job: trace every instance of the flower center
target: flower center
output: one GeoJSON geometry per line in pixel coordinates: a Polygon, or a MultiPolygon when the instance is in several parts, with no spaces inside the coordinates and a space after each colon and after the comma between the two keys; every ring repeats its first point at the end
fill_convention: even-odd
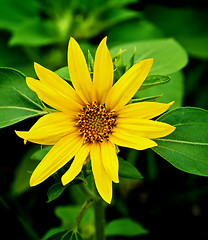
{"type": "Polygon", "coordinates": [[[100,104],[96,102],[92,102],[92,104],[89,104],[85,106],[81,112],[77,114],[76,119],[77,120],[76,124],[77,124],[79,128],[79,132],[84,138],[84,143],[97,141],[102,143],[104,139],[109,139],[109,135],[112,131],[113,127],[115,126],[116,120],[116,116],[115,111],[108,111],[105,106],[105,104],[100,104]]]}

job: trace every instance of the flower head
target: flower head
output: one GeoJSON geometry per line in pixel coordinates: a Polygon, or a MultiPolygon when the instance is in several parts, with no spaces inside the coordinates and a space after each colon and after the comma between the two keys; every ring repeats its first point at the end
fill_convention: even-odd
{"type": "Polygon", "coordinates": [[[54,145],[47,155],[43,159],[36,168],[33,173],[30,180],[30,185],[33,186],[42,182],[62,167],[74,157],[71,166],[61,178],[63,185],[65,185],[72,181],[80,172],[88,156],[90,156],[93,174],[96,186],[99,193],[106,202],[110,203],[112,198],[112,182],[119,183],[118,173],[119,167],[115,145],[141,150],[157,146],[156,142],[151,139],[163,137],[173,132],[175,127],[169,125],[161,122],[150,120],[166,111],[172,103],[166,104],[154,102],[141,102],[128,104],[147,76],[153,63],[153,59],[147,59],[139,62],[134,65],[113,85],[114,72],[112,60],[108,49],[106,45],[106,37],[102,40],[96,52],[93,75],[93,80],[91,78],[84,55],[77,42],[72,38],[70,38],[68,50],[68,65],[70,77],[73,87],[55,73],[47,69],[36,63],[34,64],[35,70],[39,80],[28,77],[26,79],[27,84],[38,96],[44,102],[57,110],[42,117],[33,125],[29,131],[16,131],[17,135],[27,141],[45,145],[54,145]]]}

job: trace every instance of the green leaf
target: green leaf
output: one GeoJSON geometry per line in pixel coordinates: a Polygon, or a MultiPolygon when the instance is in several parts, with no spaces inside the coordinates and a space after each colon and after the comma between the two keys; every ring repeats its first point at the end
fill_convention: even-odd
{"type": "Polygon", "coordinates": [[[68,186],[63,186],[62,183],[56,183],[52,185],[49,189],[47,193],[48,199],[47,203],[48,201],[48,203],[58,198],[63,192],[66,188],[68,186]]]}
{"type": "Polygon", "coordinates": [[[141,19],[137,20],[125,22],[115,26],[116,27],[111,28],[108,34],[108,38],[109,42],[114,44],[117,43],[117,44],[131,41],[133,42],[141,40],[146,40],[160,38],[164,37],[161,30],[156,26],[152,23],[145,20],[141,19]],[[131,36],[131,38],[128,37],[131,36]]]}
{"type": "Polygon", "coordinates": [[[0,112],[1,110],[0,119],[0,128],[2,128],[13,124],[28,118],[43,115],[48,112],[44,111],[40,101],[35,93],[29,89],[26,83],[24,75],[18,71],[10,68],[0,68],[0,112]]]}
{"type": "Polygon", "coordinates": [[[39,161],[41,161],[50,150],[52,147],[53,146],[45,146],[44,148],[40,149],[35,152],[34,153],[31,157],[31,159],[39,161]]]}
{"type": "Polygon", "coordinates": [[[143,41],[139,41],[116,46],[110,50],[112,56],[116,55],[120,50],[127,50],[123,54],[123,60],[125,65],[127,64],[133,53],[136,47],[135,59],[135,63],[141,60],[150,58],[154,58],[154,62],[152,68],[150,72],[152,74],[161,74],[163,75],[172,73],[178,71],[184,67],[185,67],[188,61],[188,57],[186,52],[179,43],[175,40],[171,38],[162,39],[143,41]]]}
{"type": "Polygon", "coordinates": [[[69,231],[70,230],[63,228],[65,227],[56,227],[58,228],[53,228],[48,231],[44,236],[42,239],[43,240],[82,240],[82,239],[79,233],[77,232],[73,232],[73,230],[69,231]]]}
{"type": "Polygon", "coordinates": [[[90,50],[88,50],[88,67],[91,77],[92,77],[94,69],[94,60],[90,52],[90,50]]]}
{"type": "Polygon", "coordinates": [[[55,214],[61,221],[62,222],[62,226],[73,227],[74,222],[79,213],[81,207],[77,205],[72,206],[68,206],[69,205],[65,206],[59,206],[55,208],[55,214]]]}
{"type": "Polygon", "coordinates": [[[163,94],[160,95],[148,97],[138,98],[133,98],[131,101],[131,103],[142,102],[146,101],[150,102],[154,102],[155,101],[163,96],[163,94]]]}
{"type": "Polygon", "coordinates": [[[44,240],[67,240],[71,239],[72,233],[74,232],[70,231],[70,232],[67,230],[59,232],[58,232],[46,238],[45,236],[43,239],[44,240]]]}
{"type": "Polygon", "coordinates": [[[134,11],[132,10],[119,7],[119,4],[116,4],[114,0],[112,5],[110,1],[107,5],[103,4],[93,11],[92,12],[92,9],[87,10],[90,12],[89,17],[88,17],[82,22],[78,25],[73,34],[76,38],[91,38],[98,35],[98,34],[103,32],[112,27],[123,22],[133,19],[138,18],[140,15],[138,11],[134,11]]]}
{"type": "Polygon", "coordinates": [[[67,229],[69,228],[65,227],[59,226],[61,227],[57,227],[49,229],[44,235],[41,239],[42,240],[60,240],[60,238],[69,230],[67,229]]]}
{"type": "Polygon", "coordinates": [[[145,89],[141,91],[139,90],[134,97],[135,98],[146,98],[150,96],[158,96],[162,94],[162,96],[160,100],[160,102],[165,103],[172,102],[170,101],[175,101],[173,105],[171,106],[172,110],[174,108],[181,107],[183,102],[184,90],[183,72],[176,72],[176,73],[170,74],[171,81],[167,82],[166,84],[155,86],[154,87],[145,89]]]}
{"type": "Polygon", "coordinates": [[[194,174],[202,176],[208,176],[208,116],[208,111],[199,108],[189,107],[183,107],[185,108],[180,108],[170,111],[158,118],[158,122],[159,121],[165,122],[176,127],[176,130],[172,134],[160,139],[156,139],[158,146],[153,148],[152,149],[161,156],[177,168],[183,171],[194,174]]]}
{"type": "Polygon", "coordinates": [[[67,66],[65,67],[63,67],[55,71],[56,75],[57,74],[62,78],[68,81],[70,81],[69,71],[67,66]]]}
{"type": "Polygon", "coordinates": [[[12,46],[16,45],[33,46],[33,47],[42,46],[54,43],[60,41],[60,35],[59,35],[57,30],[55,27],[54,23],[50,21],[46,21],[39,18],[35,18],[27,21],[14,31],[13,35],[9,42],[10,45],[12,46]]]}
{"type": "Polygon", "coordinates": [[[22,69],[23,72],[29,71],[27,69],[28,64],[29,66],[30,64],[30,71],[31,69],[31,62],[23,49],[17,48],[12,48],[8,46],[8,40],[6,36],[1,36],[0,41],[0,66],[11,67],[18,69],[22,69]]]}
{"type": "MultiPolygon", "coordinates": [[[[81,209],[81,205],[68,205],[64,206],[59,206],[55,208],[55,214],[61,221],[63,227],[67,226],[69,230],[71,226],[72,227],[73,227],[75,219],[76,219],[81,209]]],[[[85,213],[80,222],[80,226],[83,227],[89,223],[90,219],[94,218],[93,217],[93,210],[94,209],[88,208],[85,213]]]]}
{"type": "Polygon", "coordinates": [[[145,80],[141,86],[139,90],[141,90],[149,88],[153,86],[158,86],[156,85],[164,84],[169,82],[171,78],[169,76],[161,75],[149,75],[145,80]]]}
{"type": "Polygon", "coordinates": [[[106,233],[107,236],[122,236],[131,237],[140,235],[145,234],[149,233],[148,232],[145,228],[142,227],[142,225],[128,218],[120,218],[122,219],[117,219],[112,221],[107,224],[105,233],[106,233]]]}
{"type": "Polygon", "coordinates": [[[22,23],[26,22],[28,19],[36,17],[38,13],[38,2],[35,0],[20,1],[12,0],[1,0],[0,15],[0,28],[7,29],[12,31],[19,27],[22,23]]]}
{"type": "Polygon", "coordinates": [[[135,59],[136,49],[135,47],[133,54],[129,60],[126,66],[126,67],[125,71],[127,71],[134,65],[135,59]]]}
{"type": "Polygon", "coordinates": [[[123,63],[122,55],[123,53],[124,52],[120,51],[113,57],[112,61],[113,61],[115,71],[114,72],[114,82],[118,81],[120,77],[124,74],[126,69],[123,63]]]}
{"type": "Polygon", "coordinates": [[[13,182],[11,186],[11,190],[12,194],[16,196],[20,195],[30,189],[29,182],[30,177],[31,173],[35,168],[37,166],[37,162],[33,161],[31,158],[35,151],[36,152],[39,147],[37,146],[35,146],[29,150],[24,154],[22,159],[17,168],[15,172],[14,178],[13,182]]]}
{"type": "Polygon", "coordinates": [[[120,157],[118,157],[119,161],[119,176],[121,177],[135,179],[141,179],[143,178],[141,174],[135,166],[130,163],[131,162],[126,161],[120,157]]]}
{"type": "Polygon", "coordinates": [[[103,20],[102,24],[104,28],[105,27],[108,26],[106,27],[110,28],[115,25],[120,23],[125,22],[132,19],[138,19],[140,16],[142,14],[138,12],[140,11],[129,10],[131,9],[118,8],[117,6],[117,9],[105,9],[107,10],[103,16],[102,20],[103,20]]]}

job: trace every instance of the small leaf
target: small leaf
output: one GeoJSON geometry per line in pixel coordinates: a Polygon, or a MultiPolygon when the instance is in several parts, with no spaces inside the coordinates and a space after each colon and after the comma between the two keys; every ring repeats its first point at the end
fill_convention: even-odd
{"type": "Polygon", "coordinates": [[[174,108],[181,107],[183,103],[184,93],[184,77],[182,72],[180,71],[181,72],[176,72],[172,74],[170,74],[171,80],[165,84],[161,84],[153,87],[137,91],[137,92],[134,97],[137,98],[143,98],[151,96],[156,96],[162,94],[163,94],[162,98],[160,100],[161,103],[166,103],[171,102],[174,100],[175,101],[173,105],[169,108],[174,108]]]}
{"type": "Polygon", "coordinates": [[[69,230],[68,227],[64,227],[60,226],[61,227],[55,227],[48,230],[41,239],[42,240],[48,240],[52,238],[50,237],[59,237],[57,236],[61,237],[62,236],[69,230]]]}
{"type": "Polygon", "coordinates": [[[0,108],[1,112],[0,117],[0,128],[8,126],[21,121],[28,118],[43,115],[48,112],[44,110],[42,105],[36,94],[30,90],[26,83],[25,76],[20,72],[14,69],[10,68],[0,68],[0,108]]]}
{"type": "Polygon", "coordinates": [[[91,75],[92,75],[92,74],[94,70],[94,60],[89,50],[88,51],[88,68],[91,75]]]}
{"type": "Polygon", "coordinates": [[[119,176],[121,177],[135,179],[141,179],[143,178],[141,174],[136,167],[131,164],[130,162],[126,161],[120,157],[118,157],[119,161],[119,176]]]}
{"type": "Polygon", "coordinates": [[[35,151],[31,157],[31,159],[39,161],[41,161],[50,150],[52,147],[53,146],[47,146],[43,148],[36,151],[36,153],[35,151]]]}
{"type": "Polygon", "coordinates": [[[47,203],[48,201],[48,203],[58,198],[63,192],[66,188],[68,186],[63,186],[62,183],[56,183],[50,187],[47,193],[48,199],[47,203]]]}
{"type": "Polygon", "coordinates": [[[155,140],[159,146],[152,148],[153,150],[177,168],[183,171],[194,174],[202,176],[208,176],[208,116],[208,111],[199,108],[189,107],[183,107],[170,111],[158,118],[158,120],[169,124],[176,127],[176,130],[171,134],[163,138],[155,140]]]}
{"type": "Polygon", "coordinates": [[[44,236],[42,239],[43,240],[82,240],[82,239],[79,233],[77,232],[73,232],[73,230],[69,230],[65,227],[56,227],[58,228],[53,228],[48,231],[44,236]]]}
{"type": "Polygon", "coordinates": [[[67,230],[59,232],[58,232],[48,237],[49,238],[44,237],[43,240],[67,240],[71,239],[72,233],[74,232],[70,231],[70,232],[67,230]]]}
{"type": "Polygon", "coordinates": [[[64,206],[59,206],[55,208],[55,215],[61,220],[62,224],[62,226],[73,227],[74,222],[79,213],[81,206],[77,205],[68,205],[64,206]]]}
{"type": "Polygon", "coordinates": [[[146,101],[150,102],[154,102],[155,101],[163,96],[163,94],[155,96],[140,98],[133,98],[131,101],[131,103],[142,102],[146,101]]]}
{"type": "Polygon", "coordinates": [[[108,223],[106,227],[106,231],[105,231],[107,236],[122,236],[131,237],[140,235],[145,234],[149,233],[148,232],[145,228],[142,227],[142,225],[128,218],[120,218],[122,219],[117,219],[112,221],[108,223]]]}
{"type": "MultiPolygon", "coordinates": [[[[80,205],[68,205],[64,206],[59,206],[55,208],[55,215],[61,220],[62,226],[67,227],[70,229],[70,227],[73,227],[75,220],[80,212],[82,206],[80,205]]],[[[93,210],[92,208],[88,208],[84,214],[81,220],[79,225],[80,227],[85,226],[89,223],[92,218],[93,220],[93,210]]]]}
{"type": "Polygon", "coordinates": [[[149,75],[145,80],[139,89],[140,90],[146,89],[148,88],[162,84],[164,84],[170,81],[171,78],[169,76],[161,75],[149,75]]]}
{"type": "Polygon", "coordinates": [[[125,72],[125,66],[124,66],[122,57],[123,51],[120,50],[112,59],[114,66],[115,71],[114,72],[114,82],[118,81],[118,80],[125,72]]]}
{"type": "Polygon", "coordinates": [[[63,67],[55,71],[56,75],[57,74],[62,78],[68,81],[70,81],[69,71],[67,66],[65,67],[63,67]]]}
{"type": "Polygon", "coordinates": [[[136,48],[135,48],[133,53],[130,59],[129,60],[129,61],[126,66],[126,71],[128,71],[134,64],[135,60],[136,48]]]}

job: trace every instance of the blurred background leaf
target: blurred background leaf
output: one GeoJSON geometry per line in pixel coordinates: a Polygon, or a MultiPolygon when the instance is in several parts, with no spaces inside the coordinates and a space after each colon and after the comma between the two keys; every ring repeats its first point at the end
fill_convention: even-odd
{"type": "Polygon", "coordinates": [[[171,36],[178,40],[191,56],[198,58],[208,59],[208,51],[207,47],[208,37],[208,31],[207,27],[208,17],[206,9],[200,9],[200,11],[196,9],[184,8],[173,8],[155,5],[148,5],[145,10],[145,16],[154,23],[163,31],[165,36],[171,36]],[[168,19],[168,21],[164,21],[164,19],[168,19]]]}
{"type": "Polygon", "coordinates": [[[0,28],[5,29],[10,31],[14,31],[17,29],[29,19],[32,19],[38,15],[38,11],[39,5],[38,1],[34,0],[23,1],[7,0],[1,0],[0,17],[0,28]]]}
{"type": "Polygon", "coordinates": [[[170,38],[171,39],[159,39],[155,40],[143,41],[133,42],[117,46],[111,49],[111,55],[113,56],[121,50],[125,51],[122,53],[124,64],[127,64],[133,53],[136,48],[135,58],[135,62],[145,59],[150,58],[154,58],[154,62],[150,72],[152,74],[169,74],[177,71],[183,68],[187,64],[188,58],[187,54],[184,50],[175,40],[170,38]]]}
{"type": "Polygon", "coordinates": [[[16,169],[14,178],[13,182],[11,186],[11,194],[16,197],[24,193],[30,189],[29,182],[30,177],[33,170],[34,170],[38,163],[37,161],[33,161],[31,158],[31,157],[39,148],[38,146],[34,146],[25,153],[20,162],[17,169],[16,169]]]}
{"type": "Polygon", "coordinates": [[[44,21],[44,23],[41,19],[37,18],[34,18],[30,19],[19,27],[19,28],[13,31],[13,35],[9,42],[11,46],[19,45],[30,46],[34,47],[43,46],[59,42],[61,41],[60,36],[52,21],[44,21]]]}
{"type": "Polygon", "coordinates": [[[117,45],[126,42],[134,42],[142,40],[163,38],[165,36],[164,35],[160,29],[155,25],[147,20],[142,19],[140,20],[129,21],[122,24],[116,25],[113,29],[109,31],[108,36],[109,42],[110,40],[111,45],[117,45]]]}
{"type": "Polygon", "coordinates": [[[129,237],[142,235],[148,233],[148,231],[141,226],[142,225],[128,218],[120,218],[122,219],[117,219],[110,222],[108,224],[106,227],[106,236],[124,236],[129,237]]]}

